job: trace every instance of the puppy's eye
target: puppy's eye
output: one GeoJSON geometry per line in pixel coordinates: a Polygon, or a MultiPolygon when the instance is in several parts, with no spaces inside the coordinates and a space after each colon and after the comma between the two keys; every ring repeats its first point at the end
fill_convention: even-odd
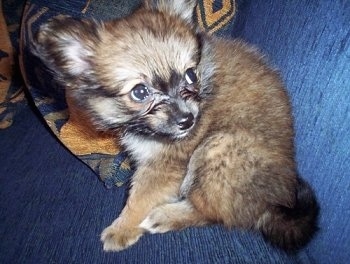
{"type": "Polygon", "coordinates": [[[198,79],[196,74],[194,68],[190,68],[186,70],[185,74],[185,78],[187,83],[190,84],[196,83],[198,79]]]}
{"type": "Polygon", "coordinates": [[[148,89],[145,85],[141,84],[138,84],[132,89],[130,94],[132,99],[137,102],[141,102],[145,101],[150,94],[148,89]]]}

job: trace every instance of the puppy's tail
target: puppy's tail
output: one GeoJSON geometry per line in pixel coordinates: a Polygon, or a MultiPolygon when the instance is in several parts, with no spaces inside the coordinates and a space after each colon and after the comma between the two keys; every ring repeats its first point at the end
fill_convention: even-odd
{"type": "Polygon", "coordinates": [[[262,232],[265,238],[273,244],[278,246],[288,251],[296,250],[302,247],[308,243],[318,229],[317,224],[319,209],[314,193],[310,186],[302,179],[298,177],[298,185],[296,191],[296,202],[294,207],[290,208],[282,206],[275,206],[264,213],[260,218],[257,225],[258,229],[262,232]]]}

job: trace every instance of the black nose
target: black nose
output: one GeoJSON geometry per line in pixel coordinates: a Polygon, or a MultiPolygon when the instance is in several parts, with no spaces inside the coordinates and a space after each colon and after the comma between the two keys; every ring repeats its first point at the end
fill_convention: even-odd
{"type": "Polygon", "coordinates": [[[183,115],[178,119],[177,124],[180,129],[181,130],[185,130],[190,128],[194,123],[194,117],[192,113],[187,113],[183,115]]]}

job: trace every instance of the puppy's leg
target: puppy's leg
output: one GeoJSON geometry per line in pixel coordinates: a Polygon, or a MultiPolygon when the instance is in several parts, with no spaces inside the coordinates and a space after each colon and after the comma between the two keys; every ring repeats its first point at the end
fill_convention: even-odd
{"type": "Polygon", "coordinates": [[[153,209],[145,219],[140,225],[140,227],[149,232],[153,234],[156,233],[164,233],[173,230],[177,230],[185,228],[191,226],[199,226],[204,225],[209,223],[206,220],[193,206],[189,201],[185,199],[177,202],[161,205],[153,209]]]}
{"type": "Polygon", "coordinates": [[[117,219],[108,227],[102,232],[101,239],[103,243],[103,247],[105,251],[119,251],[124,249],[133,244],[142,236],[144,229],[139,227],[140,224],[154,207],[158,206],[158,205],[170,202],[177,193],[181,182],[180,180],[177,181],[173,179],[178,175],[170,175],[163,172],[166,175],[157,175],[161,173],[151,168],[139,168],[135,173],[126,205],[117,219]]]}
{"type": "Polygon", "coordinates": [[[180,187],[180,200],[161,205],[153,209],[140,225],[141,228],[152,234],[157,233],[164,233],[173,230],[177,230],[192,226],[199,226],[208,224],[208,222],[203,215],[198,212],[193,205],[187,198],[196,176],[195,175],[195,171],[198,165],[198,157],[204,151],[207,151],[201,145],[193,154],[188,165],[187,173],[180,187]]]}
{"type": "Polygon", "coordinates": [[[140,226],[152,233],[161,233],[171,230],[209,223],[222,223],[228,227],[234,227],[251,228],[255,226],[257,220],[270,204],[293,204],[293,191],[294,181],[292,164],[280,157],[279,153],[265,148],[265,143],[260,139],[244,131],[238,131],[233,134],[219,133],[209,138],[198,147],[193,154],[189,163],[187,173],[180,190],[181,195],[184,200],[174,203],[165,204],[153,209],[140,226]]]}
{"type": "MultiPolygon", "coordinates": [[[[220,151],[221,147],[218,145],[222,137],[216,136],[208,139],[197,148],[194,152],[187,167],[187,172],[180,189],[180,200],[177,202],[161,205],[153,209],[141,224],[140,227],[151,233],[163,233],[172,230],[177,230],[192,226],[199,226],[209,224],[210,221],[196,209],[195,204],[193,204],[189,196],[192,190],[198,186],[195,186],[195,182],[199,182],[198,177],[207,177],[200,174],[215,173],[210,169],[211,163],[206,164],[208,159],[213,158],[212,155],[216,156],[216,161],[220,163],[220,151]],[[205,168],[207,169],[199,171],[199,168],[205,168]]],[[[219,177],[216,181],[220,181],[219,177]]]]}

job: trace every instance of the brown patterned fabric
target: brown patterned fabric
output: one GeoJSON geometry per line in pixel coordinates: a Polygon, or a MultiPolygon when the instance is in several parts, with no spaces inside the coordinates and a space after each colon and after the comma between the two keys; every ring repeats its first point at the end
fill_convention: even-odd
{"type": "Polygon", "coordinates": [[[2,2],[0,2],[0,129],[4,129],[8,127],[12,124],[12,120],[15,112],[15,106],[18,102],[22,102],[24,99],[24,95],[22,87],[12,87],[12,80],[14,65],[14,50],[11,43],[9,34],[9,30],[10,30],[16,27],[12,24],[10,29],[6,23],[4,16],[2,2]]]}
{"type": "Polygon", "coordinates": [[[212,34],[218,31],[228,25],[235,15],[236,9],[235,0],[224,0],[220,1],[210,0],[199,0],[196,10],[197,19],[199,24],[202,29],[212,34]]]}

